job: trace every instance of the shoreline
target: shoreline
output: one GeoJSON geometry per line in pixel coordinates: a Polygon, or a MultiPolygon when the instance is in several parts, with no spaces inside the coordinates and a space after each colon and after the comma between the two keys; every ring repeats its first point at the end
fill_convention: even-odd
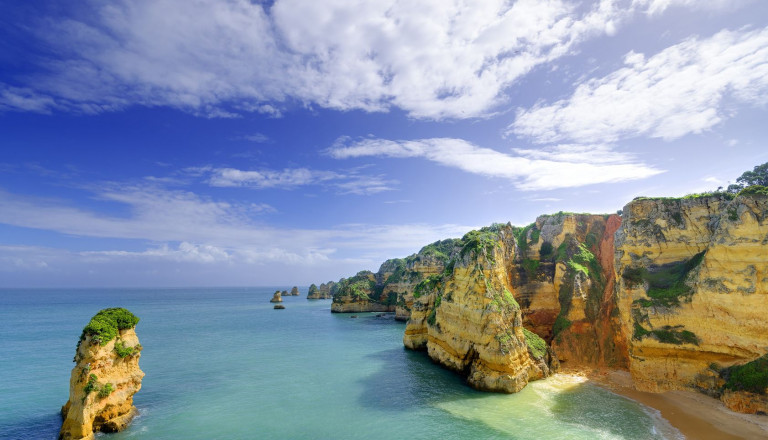
{"type": "Polygon", "coordinates": [[[561,374],[583,376],[587,381],[612,392],[640,403],[659,412],[662,418],[679,431],[688,440],[730,440],[768,438],[768,416],[737,413],[726,408],[719,400],[694,391],[686,391],[678,390],[654,393],[635,390],[632,386],[632,380],[628,371],[566,371],[561,374]]]}

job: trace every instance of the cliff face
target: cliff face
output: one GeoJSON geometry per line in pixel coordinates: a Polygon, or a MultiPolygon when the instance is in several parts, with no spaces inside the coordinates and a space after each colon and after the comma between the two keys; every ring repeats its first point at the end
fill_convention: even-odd
{"type": "Polygon", "coordinates": [[[633,335],[629,349],[631,357],[630,370],[637,388],[654,391],[687,388],[697,388],[732,402],[733,408],[749,397],[732,391],[722,393],[724,380],[718,373],[722,368],[751,361],[765,354],[768,349],[768,322],[765,318],[768,303],[768,197],[744,195],[731,200],[722,196],[687,199],[642,199],[631,202],[624,209],[625,221],[617,233],[615,263],[620,317],[623,325],[633,335]]]}
{"type": "Polygon", "coordinates": [[[523,324],[551,343],[564,367],[597,367],[628,368],[627,340],[618,317],[614,292],[613,237],[622,220],[618,215],[558,214],[539,217],[536,222],[519,231],[517,241],[519,254],[510,272],[513,294],[522,307],[523,324]]]}
{"type": "Polygon", "coordinates": [[[314,284],[311,285],[308,292],[307,299],[331,299],[333,295],[337,289],[337,283],[332,281],[328,281],[330,282],[320,284],[319,287],[314,284]]]}
{"type": "Polygon", "coordinates": [[[141,382],[144,374],[138,367],[141,348],[133,326],[139,320],[124,309],[106,309],[95,316],[85,329],[79,343],[74,360],[76,364],[71,373],[69,399],[62,409],[63,422],[59,438],[65,440],[92,439],[95,431],[114,432],[124,429],[137,412],[133,404],[133,396],[141,387],[141,382]]]}
{"type": "Polygon", "coordinates": [[[414,290],[414,303],[404,336],[404,344],[407,348],[426,351],[433,360],[466,376],[469,384],[479,389],[506,392],[518,392],[530,381],[547,376],[556,368],[557,363],[543,340],[523,327],[520,307],[510,291],[512,287],[509,275],[516,253],[512,226],[497,225],[492,228],[470,232],[459,242],[462,246],[449,262],[441,274],[433,275],[419,283],[414,290]]]}

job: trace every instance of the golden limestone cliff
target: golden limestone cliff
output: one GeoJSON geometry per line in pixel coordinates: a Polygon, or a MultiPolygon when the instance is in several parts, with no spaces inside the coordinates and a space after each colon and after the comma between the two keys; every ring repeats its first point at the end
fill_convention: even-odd
{"type": "Polygon", "coordinates": [[[639,390],[695,389],[721,399],[729,408],[743,412],[768,413],[768,322],[765,318],[768,304],[768,196],[759,194],[715,194],[677,199],[637,199],[624,207],[623,216],[562,213],[542,216],[524,228],[498,224],[468,233],[461,239],[438,242],[405,259],[387,260],[377,273],[364,272],[342,281],[334,301],[334,311],[397,311],[398,317],[408,320],[403,340],[407,348],[426,351],[435,362],[466,375],[468,382],[479,389],[507,392],[519,391],[530,380],[545,377],[559,365],[565,368],[629,369],[639,390]]]}
{"type": "Polygon", "coordinates": [[[616,234],[615,264],[619,310],[623,326],[631,334],[630,355],[630,371],[637,389],[654,391],[693,388],[721,398],[732,409],[747,412],[766,412],[765,384],[758,376],[768,374],[768,359],[760,358],[768,353],[768,242],[768,197],[757,195],[741,195],[734,198],[723,195],[677,199],[636,199],[625,207],[623,224],[616,234]]]}
{"type": "Polygon", "coordinates": [[[470,232],[457,242],[457,249],[442,273],[430,276],[416,286],[411,314],[404,335],[404,344],[407,348],[426,351],[434,361],[466,376],[469,384],[478,389],[503,392],[518,392],[530,381],[548,376],[557,368],[557,361],[540,337],[523,327],[520,307],[510,291],[512,287],[509,275],[514,263],[516,248],[514,233],[516,229],[509,225],[495,225],[491,227],[470,232]]]}
{"type": "Polygon", "coordinates": [[[74,360],[76,364],[71,373],[69,399],[62,409],[63,422],[59,438],[65,440],[92,439],[95,432],[116,432],[124,429],[135,415],[136,409],[133,405],[133,396],[141,387],[141,382],[144,375],[138,365],[141,348],[134,328],[139,319],[125,309],[116,308],[101,310],[84,329],[78,345],[74,360]]]}

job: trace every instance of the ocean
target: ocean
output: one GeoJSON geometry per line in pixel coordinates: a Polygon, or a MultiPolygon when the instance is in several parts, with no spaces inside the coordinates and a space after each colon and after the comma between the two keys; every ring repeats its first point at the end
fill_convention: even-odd
{"type": "Polygon", "coordinates": [[[559,376],[529,384],[522,392],[512,395],[482,393],[469,388],[462,378],[433,364],[425,354],[407,351],[401,346],[404,324],[376,314],[330,314],[330,300],[308,301],[305,296],[284,298],[285,310],[274,310],[269,300],[276,287],[251,288],[97,289],[0,289],[0,439],[56,439],[61,422],[59,411],[68,398],[68,383],[77,341],[84,324],[103,307],[126,307],[141,319],[136,330],[143,348],[140,365],[146,375],[134,401],[140,414],[125,432],[96,436],[103,440],[148,439],[394,439],[608,439],[671,439],[681,437],[655,411],[590,384],[559,376]]]}

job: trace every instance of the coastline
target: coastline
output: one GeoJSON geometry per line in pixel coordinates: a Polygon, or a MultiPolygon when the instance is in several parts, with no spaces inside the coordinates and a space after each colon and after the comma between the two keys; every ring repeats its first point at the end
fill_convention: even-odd
{"type": "Polygon", "coordinates": [[[768,416],[737,413],[728,409],[718,400],[697,392],[677,390],[658,393],[640,391],[633,389],[630,373],[625,371],[567,371],[562,374],[582,376],[589,382],[658,411],[663,418],[690,440],[730,440],[768,438],[768,416]]]}

